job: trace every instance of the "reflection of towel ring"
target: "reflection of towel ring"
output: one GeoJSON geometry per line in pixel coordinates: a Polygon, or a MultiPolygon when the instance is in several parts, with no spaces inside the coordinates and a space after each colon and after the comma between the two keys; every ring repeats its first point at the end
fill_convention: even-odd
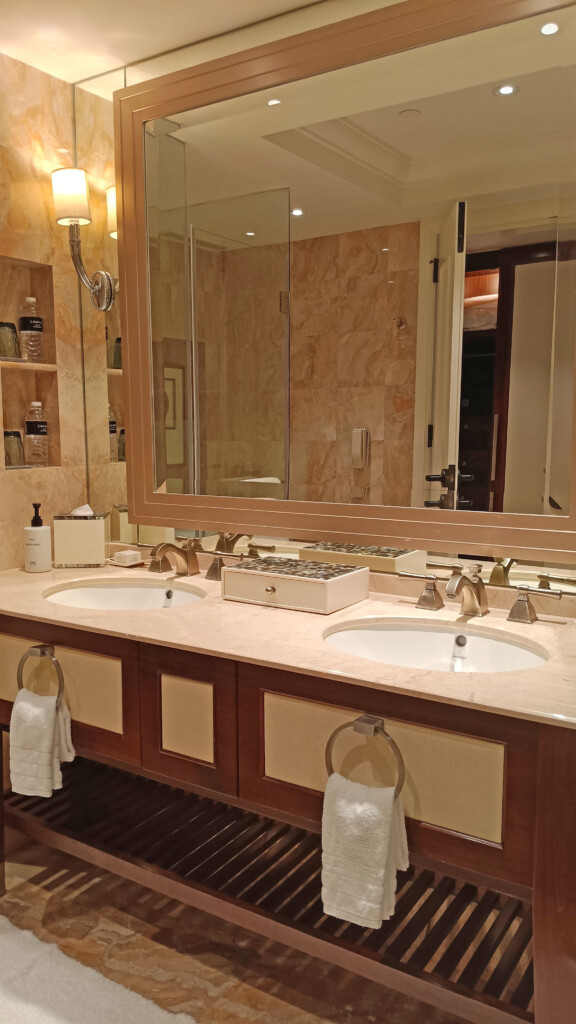
{"type": "Polygon", "coordinates": [[[332,751],[336,737],[344,730],[350,727],[356,732],[366,735],[372,736],[379,734],[388,742],[396,758],[398,769],[398,778],[395,790],[395,799],[399,795],[404,785],[405,777],[405,764],[399,747],[385,729],[383,720],[369,715],[364,715],[353,721],[341,725],[332,733],[327,742],[325,752],[325,761],[327,773],[330,777],[334,772],[332,760],[332,751]]]}
{"type": "Polygon", "coordinates": [[[56,671],[58,682],[57,706],[60,704],[64,693],[64,678],[61,666],[54,654],[54,649],[52,644],[43,644],[33,646],[26,651],[20,660],[17,670],[17,681],[19,690],[24,689],[23,678],[23,670],[26,660],[30,657],[49,657],[56,671]]]}

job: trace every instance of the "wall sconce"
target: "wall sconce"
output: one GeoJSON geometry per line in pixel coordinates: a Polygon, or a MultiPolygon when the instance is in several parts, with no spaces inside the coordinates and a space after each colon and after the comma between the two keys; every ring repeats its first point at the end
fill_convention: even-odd
{"type": "Polygon", "coordinates": [[[69,241],[72,260],[77,273],[83,284],[89,289],[93,306],[100,311],[107,311],[112,307],[118,285],[116,280],[106,271],[98,270],[89,277],[86,271],[82,259],[79,226],[91,223],[90,206],[86,171],[76,168],[58,168],[52,172],[52,184],[56,217],[57,223],[69,226],[69,241]]]}

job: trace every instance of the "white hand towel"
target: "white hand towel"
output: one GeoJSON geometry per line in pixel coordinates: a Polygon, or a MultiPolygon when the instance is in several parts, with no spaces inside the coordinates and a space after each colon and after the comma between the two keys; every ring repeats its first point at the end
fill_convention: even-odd
{"type": "Polygon", "coordinates": [[[370,787],[348,780],[335,772],[329,779],[325,790],[322,824],[322,896],[324,913],[363,926],[377,929],[395,913],[396,871],[407,869],[409,864],[404,814],[400,797],[394,799],[394,788],[370,787]]]}
{"type": "Polygon", "coordinates": [[[71,739],[71,727],[69,711],[63,700],[58,708],[56,696],[42,696],[24,689],[18,693],[13,706],[10,725],[10,771],[12,791],[24,795],[50,797],[54,790],[62,787],[61,761],[73,761],[75,754],[71,739]]]}

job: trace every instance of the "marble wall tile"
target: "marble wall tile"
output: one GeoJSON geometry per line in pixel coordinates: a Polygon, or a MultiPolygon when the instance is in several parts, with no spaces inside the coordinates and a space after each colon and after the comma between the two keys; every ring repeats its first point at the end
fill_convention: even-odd
{"type": "Polygon", "coordinates": [[[389,340],[390,330],[387,324],[383,329],[349,332],[338,335],[337,354],[337,386],[373,386],[384,383],[389,362],[388,353],[390,345],[389,340]]]}
{"type": "Polygon", "coordinates": [[[381,275],[383,279],[387,279],[388,273],[389,251],[389,226],[344,233],[338,236],[338,277],[341,279],[349,277],[363,277],[375,274],[381,275]]]}
{"type": "Polygon", "coordinates": [[[302,286],[320,283],[336,279],[339,272],[339,240],[337,235],[306,239],[291,244],[291,264],[290,268],[291,286],[294,291],[300,290],[295,286],[302,286]]]}
{"type": "MultiPolygon", "coordinates": [[[[409,501],[412,465],[419,247],[419,223],[369,229],[293,243],[291,342],[291,486],[290,496],[304,500],[328,489],[317,484],[318,450],[307,457],[306,446],[336,443],[337,464],[334,469],[333,500],[344,502],[388,503],[388,499],[409,501]],[[364,425],[371,430],[372,454],[370,466],[365,470],[351,469],[351,430],[364,425]],[[405,331],[398,331],[392,317],[403,316],[409,321],[405,331]],[[308,470],[308,492],[301,476],[308,470]],[[353,497],[357,488],[366,497],[353,497]],[[393,456],[399,463],[393,467],[390,462],[393,456]],[[387,478],[384,473],[385,449],[387,478]]],[[[325,464],[332,465],[333,449],[325,464]]]]}
{"type": "Polygon", "coordinates": [[[392,225],[389,229],[388,241],[389,249],[389,268],[392,273],[401,270],[417,270],[419,263],[419,222],[412,222],[406,224],[392,225]]]}

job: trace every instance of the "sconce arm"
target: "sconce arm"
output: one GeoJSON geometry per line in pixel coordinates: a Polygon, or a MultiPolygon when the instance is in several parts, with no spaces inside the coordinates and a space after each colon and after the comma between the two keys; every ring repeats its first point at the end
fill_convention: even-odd
{"type": "Polygon", "coordinates": [[[97,270],[90,278],[85,268],[82,260],[80,232],[78,223],[71,223],[69,227],[69,242],[72,261],[76,271],[81,281],[90,291],[92,304],[98,311],[107,311],[112,307],[118,287],[118,283],[108,272],[97,270]]]}

